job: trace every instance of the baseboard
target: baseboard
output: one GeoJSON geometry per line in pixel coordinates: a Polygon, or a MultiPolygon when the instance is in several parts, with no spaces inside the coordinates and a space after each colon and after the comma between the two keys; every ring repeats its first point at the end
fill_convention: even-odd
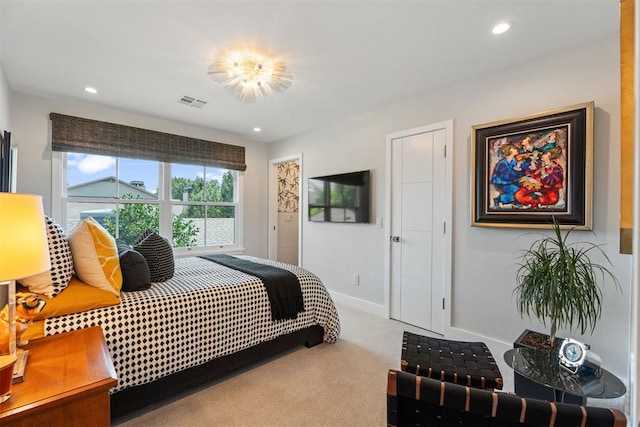
{"type": "MultiPolygon", "coordinates": [[[[446,330],[444,338],[453,340],[466,341],[482,341],[488,346],[501,369],[509,369],[504,361],[503,356],[505,352],[513,347],[513,343],[504,342],[499,340],[459,328],[451,327],[446,330]]],[[[390,317],[384,306],[377,304],[345,294],[329,290],[329,293],[335,303],[371,314],[386,318],[390,317]]]]}
{"type": "Polygon", "coordinates": [[[490,349],[496,359],[500,358],[502,361],[502,356],[505,352],[513,347],[513,343],[510,343],[502,341],[466,330],[458,328],[452,327],[445,333],[445,338],[453,340],[464,341],[483,341],[490,349]]]}
{"type": "MultiPolygon", "coordinates": [[[[500,359],[502,359],[501,355],[513,346],[513,344],[501,341],[459,328],[451,327],[445,332],[445,338],[453,340],[476,341],[480,341],[485,342],[496,355],[500,355],[500,359]]],[[[389,315],[383,304],[382,306],[365,300],[331,290],[327,290],[335,303],[339,304],[371,314],[383,317],[388,319],[389,315]]]]}
{"type": "MultiPolygon", "coordinates": [[[[502,360],[502,356],[505,352],[513,347],[513,343],[504,342],[499,340],[459,328],[451,327],[445,332],[445,339],[465,341],[481,341],[486,343],[496,358],[502,360]]],[[[329,290],[329,293],[335,303],[339,304],[371,314],[387,318],[389,317],[384,305],[377,304],[345,294],[329,290]]]]}
{"type": "Polygon", "coordinates": [[[388,314],[385,309],[384,306],[341,293],[329,290],[329,293],[335,303],[339,304],[355,309],[371,314],[387,318],[388,314]]]}

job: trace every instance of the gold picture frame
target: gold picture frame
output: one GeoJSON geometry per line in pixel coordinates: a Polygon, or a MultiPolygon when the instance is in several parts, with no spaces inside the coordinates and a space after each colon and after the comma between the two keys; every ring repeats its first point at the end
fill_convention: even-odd
{"type": "Polygon", "coordinates": [[[554,219],[564,228],[571,227],[592,229],[592,172],[594,105],[592,101],[540,113],[472,126],[471,137],[472,167],[472,226],[528,228],[549,228],[554,219]]]}

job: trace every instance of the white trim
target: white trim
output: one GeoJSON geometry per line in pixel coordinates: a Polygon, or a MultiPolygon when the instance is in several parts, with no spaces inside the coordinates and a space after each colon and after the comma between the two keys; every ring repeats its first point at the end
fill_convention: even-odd
{"type": "MultiPolygon", "coordinates": [[[[172,202],[171,197],[164,197],[166,189],[165,182],[167,178],[171,179],[171,165],[168,163],[158,162],[158,193],[157,195],[160,218],[172,218],[172,202]]],[[[172,221],[160,221],[159,226],[159,234],[166,237],[171,243],[173,230],[172,227],[172,221]]],[[[173,248],[174,254],[177,248],[173,248]]]]}
{"type": "Polygon", "coordinates": [[[383,318],[388,318],[388,310],[385,310],[384,306],[348,295],[329,290],[328,291],[333,301],[338,304],[364,312],[382,317],[383,318]]]}
{"type": "Polygon", "coordinates": [[[12,143],[10,147],[10,155],[9,153],[10,161],[9,170],[11,175],[9,179],[10,185],[9,192],[13,193],[17,193],[17,181],[18,159],[18,146],[12,143]]]}
{"type": "Polygon", "coordinates": [[[234,192],[234,196],[236,199],[236,233],[234,245],[234,250],[244,251],[244,200],[244,171],[234,171],[235,175],[234,184],[235,185],[234,192]]]}
{"type": "Polygon", "coordinates": [[[221,253],[233,255],[243,255],[245,252],[245,248],[242,246],[236,246],[226,245],[228,246],[213,247],[211,246],[207,247],[185,248],[173,248],[173,253],[175,258],[180,258],[203,255],[208,254],[221,253]]]}
{"type": "Polygon", "coordinates": [[[66,186],[59,185],[63,182],[63,173],[65,165],[64,164],[66,157],[60,152],[53,151],[52,154],[52,162],[51,160],[52,173],[51,186],[52,190],[51,205],[51,217],[61,224],[63,224],[63,219],[65,218],[64,211],[64,206],[66,202],[66,186]]]}
{"type": "Polygon", "coordinates": [[[453,154],[454,120],[450,119],[441,122],[388,134],[386,138],[385,214],[387,219],[384,223],[385,254],[384,279],[384,308],[386,317],[390,319],[391,309],[390,303],[391,285],[391,273],[390,269],[391,255],[391,246],[390,242],[391,232],[390,228],[391,220],[391,178],[392,160],[391,156],[392,140],[428,132],[444,129],[446,134],[445,148],[447,153],[445,159],[445,202],[446,208],[445,218],[447,233],[445,237],[445,286],[444,293],[445,303],[443,328],[446,336],[451,328],[452,270],[453,193],[453,154]]]}
{"type": "Polygon", "coordinates": [[[298,265],[303,266],[303,253],[302,249],[303,233],[302,227],[303,223],[302,213],[304,204],[303,189],[303,153],[299,153],[274,159],[269,161],[268,198],[268,228],[267,232],[268,242],[268,258],[272,260],[277,260],[278,254],[277,246],[278,238],[278,230],[277,225],[278,221],[277,202],[277,193],[278,189],[277,176],[277,165],[283,163],[294,161],[298,161],[299,165],[299,185],[298,226],[298,265]]]}
{"type": "Polygon", "coordinates": [[[513,343],[506,342],[482,335],[466,330],[454,327],[450,327],[445,337],[447,339],[459,341],[482,341],[489,347],[496,360],[503,359],[502,355],[509,349],[513,348],[513,343]]]}

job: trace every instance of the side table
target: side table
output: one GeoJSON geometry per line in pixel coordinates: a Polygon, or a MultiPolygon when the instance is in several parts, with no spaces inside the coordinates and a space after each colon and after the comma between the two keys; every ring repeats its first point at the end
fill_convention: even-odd
{"type": "Polygon", "coordinates": [[[117,376],[102,331],[100,327],[92,327],[71,332],[55,335],[32,341],[26,347],[29,351],[24,382],[13,384],[10,399],[0,405],[0,423],[3,427],[45,425],[72,427],[99,426],[110,426],[110,400],[108,391],[117,384],[117,376]]]}
{"type": "Polygon", "coordinates": [[[515,390],[516,394],[525,397],[541,398],[546,400],[569,403],[586,404],[586,398],[616,398],[622,396],[626,393],[626,387],[618,377],[603,368],[595,370],[580,370],[574,375],[560,367],[557,353],[542,349],[528,348],[509,349],[504,355],[504,359],[507,364],[514,369],[514,373],[522,376],[542,388],[542,392],[533,389],[521,390],[515,390]]]}

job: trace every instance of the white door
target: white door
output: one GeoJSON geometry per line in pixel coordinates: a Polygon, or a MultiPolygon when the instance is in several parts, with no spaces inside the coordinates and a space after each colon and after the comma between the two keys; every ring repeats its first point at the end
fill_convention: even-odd
{"type": "Polygon", "coordinates": [[[447,222],[451,219],[450,184],[447,178],[446,147],[451,138],[452,127],[432,126],[411,131],[390,138],[391,169],[390,174],[390,291],[390,317],[443,335],[445,324],[445,296],[450,276],[447,272],[450,265],[450,235],[447,231],[447,222]]]}

